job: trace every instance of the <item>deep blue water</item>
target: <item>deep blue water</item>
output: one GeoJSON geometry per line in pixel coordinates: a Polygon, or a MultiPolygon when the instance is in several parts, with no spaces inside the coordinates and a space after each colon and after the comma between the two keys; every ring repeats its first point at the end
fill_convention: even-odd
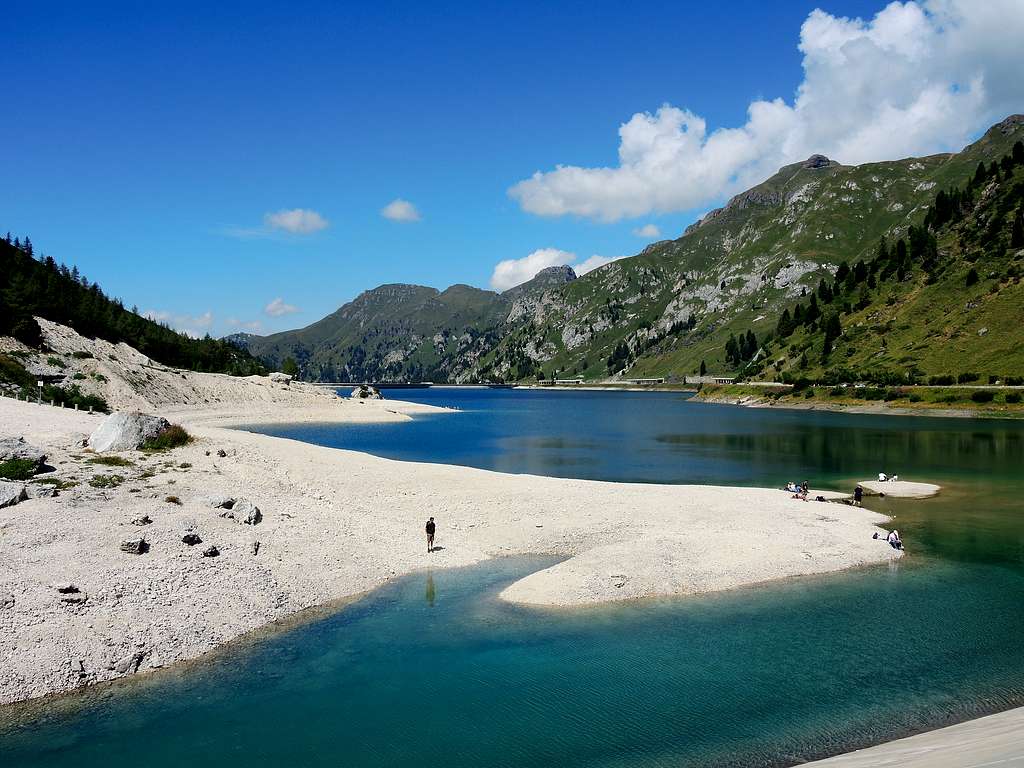
{"type": "Polygon", "coordinates": [[[894,515],[913,555],[899,565],[798,580],[699,598],[655,600],[571,611],[544,611],[505,605],[494,598],[503,586],[551,561],[519,557],[465,569],[413,574],[328,617],[253,642],[195,667],[97,691],[41,717],[26,714],[20,726],[0,726],[0,766],[379,766],[763,766],[795,763],[1024,703],[1024,511],[1021,504],[1022,429],[1014,423],[895,418],[757,410],[689,403],[675,394],[581,393],[427,390],[392,394],[460,406],[464,411],[398,425],[265,430],[398,458],[452,462],[519,472],[616,479],[765,484],[793,478],[839,487],[883,469],[944,483],[944,493],[931,500],[874,503],[894,515]]]}

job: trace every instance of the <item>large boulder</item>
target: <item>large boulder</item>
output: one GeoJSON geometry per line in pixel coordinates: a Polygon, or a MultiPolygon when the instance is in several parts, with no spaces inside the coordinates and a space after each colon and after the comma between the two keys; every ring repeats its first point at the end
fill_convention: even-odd
{"type": "Polygon", "coordinates": [[[289,384],[292,379],[292,375],[281,372],[271,372],[268,376],[271,382],[285,384],[289,384]]]}
{"type": "Polygon", "coordinates": [[[262,520],[262,514],[259,508],[252,502],[244,498],[240,498],[233,501],[230,505],[221,507],[220,516],[230,519],[241,524],[252,525],[259,524],[262,520]]]}
{"type": "Polygon", "coordinates": [[[357,400],[366,399],[383,399],[382,394],[374,387],[367,385],[359,385],[353,389],[350,397],[357,400]]]}
{"type": "Polygon", "coordinates": [[[28,496],[25,485],[18,483],[0,481],[0,508],[11,506],[28,499],[28,496]]]}
{"type": "Polygon", "coordinates": [[[146,442],[156,437],[170,425],[166,419],[137,412],[115,412],[104,419],[90,437],[88,443],[90,448],[96,452],[123,451],[139,449],[146,442]]]}
{"type": "Polygon", "coordinates": [[[37,473],[42,469],[46,459],[45,453],[39,449],[25,442],[24,438],[5,437],[0,439],[0,463],[15,460],[25,460],[33,462],[36,466],[37,473]]]}

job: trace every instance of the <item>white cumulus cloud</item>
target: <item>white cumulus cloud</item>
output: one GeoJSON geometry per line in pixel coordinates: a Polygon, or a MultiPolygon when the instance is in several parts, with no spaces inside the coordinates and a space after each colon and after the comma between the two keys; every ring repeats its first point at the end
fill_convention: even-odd
{"type": "Polygon", "coordinates": [[[602,266],[626,257],[625,255],[615,256],[610,256],[593,255],[577,264],[572,265],[576,274],[581,276],[602,266]]]}
{"type": "Polygon", "coordinates": [[[295,209],[285,210],[264,214],[264,224],[271,229],[282,230],[292,234],[311,234],[329,227],[329,223],[322,215],[315,211],[306,209],[297,208],[295,209]]]}
{"type": "Polygon", "coordinates": [[[649,223],[647,224],[632,230],[632,234],[638,237],[645,238],[658,238],[661,233],[659,228],[654,223],[649,223]]]}
{"type": "Polygon", "coordinates": [[[272,317],[280,317],[285,315],[297,313],[301,311],[299,307],[286,303],[282,298],[278,297],[267,304],[264,309],[265,314],[272,317]]]}
{"type": "Polygon", "coordinates": [[[173,313],[169,311],[149,309],[142,313],[142,316],[154,321],[164,324],[183,334],[197,338],[204,336],[209,332],[214,320],[213,311],[207,311],[199,316],[180,313],[173,313]]]}
{"type": "Polygon", "coordinates": [[[421,216],[414,204],[400,198],[397,198],[384,207],[380,212],[383,217],[393,221],[406,222],[415,222],[421,220],[421,216]]]}
{"type": "Polygon", "coordinates": [[[690,110],[666,104],[653,113],[636,113],[619,128],[618,164],[610,167],[558,166],[515,184],[508,192],[528,212],[545,216],[577,215],[606,221],[698,208],[764,180],[781,166],[820,153],[848,164],[960,149],[978,131],[1021,108],[1024,103],[1024,2],[1020,0],[925,0],[891,3],[869,20],[839,17],[814,9],[802,23],[799,40],[804,76],[791,103],[781,98],[751,102],[744,125],[708,131],[705,120],[690,110]]]}
{"type": "Polygon", "coordinates": [[[501,260],[494,268],[490,281],[491,288],[497,291],[503,291],[526,282],[536,276],[541,270],[549,267],[566,265],[572,266],[577,275],[582,275],[606,264],[625,257],[621,256],[608,257],[595,255],[577,263],[577,254],[555,248],[541,248],[519,259],[501,260]]]}

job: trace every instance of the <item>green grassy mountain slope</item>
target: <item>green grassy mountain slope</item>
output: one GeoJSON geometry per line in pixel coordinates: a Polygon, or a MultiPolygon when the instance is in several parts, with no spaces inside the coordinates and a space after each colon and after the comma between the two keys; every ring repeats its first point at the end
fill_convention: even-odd
{"type": "Polygon", "coordinates": [[[909,383],[949,385],[1024,381],[1024,285],[1024,143],[1018,141],[1000,161],[981,168],[964,184],[942,192],[904,237],[882,241],[870,258],[852,265],[842,265],[814,291],[814,309],[809,296],[793,303],[747,361],[734,361],[742,375],[757,379],[833,383],[861,381],[890,386],[909,383]]]}
{"type": "Polygon", "coordinates": [[[511,321],[530,310],[545,293],[576,277],[570,268],[557,267],[542,271],[534,279],[501,294],[464,285],[454,285],[443,291],[423,286],[398,284],[386,285],[367,291],[323,319],[303,329],[261,337],[249,335],[230,337],[233,342],[244,347],[274,367],[280,367],[288,357],[296,360],[303,378],[315,380],[354,381],[460,381],[471,373],[481,356],[498,345],[511,321]]]}
{"type": "Polygon", "coordinates": [[[820,155],[784,168],[767,181],[733,198],[724,208],[711,212],[677,240],[655,243],[640,254],[600,268],[555,292],[550,301],[508,334],[501,344],[481,361],[478,371],[482,376],[521,378],[523,373],[573,375],[597,378],[621,373],[632,376],[695,374],[702,360],[715,372],[737,367],[725,360],[728,337],[751,329],[759,338],[774,328],[782,308],[832,274],[841,261],[852,263],[873,253],[881,237],[900,236],[921,219],[939,190],[967,182],[980,162],[989,163],[1005,155],[1024,134],[1024,116],[1017,115],[994,126],[981,139],[958,153],[845,167],[820,155]]]}

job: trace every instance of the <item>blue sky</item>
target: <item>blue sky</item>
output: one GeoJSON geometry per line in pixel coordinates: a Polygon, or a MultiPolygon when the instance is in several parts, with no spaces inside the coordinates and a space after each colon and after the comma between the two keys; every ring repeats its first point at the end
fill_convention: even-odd
{"type": "MultiPolygon", "coordinates": [[[[0,61],[7,107],[0,143],[7,183],[0,186],[0,229],[31,236],[37,248],[79,268],[112,294],[194,332],[226,333],[256,323],[263,332],[305,325],[332,311],[363,290],[387,282],[490,285],[497,262],[514,262],[542,248],[588,257],[632,255],[656,237],[633,234],[647,224],[671,238],[713,204],[815,141],[863,160],[891,149],[853,133],[820,134],[806,128],[825,121],[796,105],[797,90],[834,51],[798,50],[803,35],[826,41],[841,33],[880,40],[910,24],[935,48],[939,24],[924,11],[872,22],[882,3],[822,2],[826,16],[811,17],[816,3],[475,3],[439,9],[424,3],[245,4],[12,4],[4,9],[7,31],[0,61]],[[619,125],[636,120],[640,156],[626,174],[619,162],[619,125]],[[412,204],[419,220],[389,220],[380,211],[398,198],[412,204]],[[713,131],[742,127],[747,144],[714,149],[713,131]],[[693,132],[698,114],[708,134],[689,150],[678,143],[693,132]],[[767,118],[751,118],[750,107],[779,98],[767,118]],[[579,166],[579,174],[555,174],[558,165],[579,166]],[[843,16],[865,18],[863,26],[843,24],[843,16]],[[517,188],[539,170],[538,181],[517,188]]],[[[941,122],[940,108],[930,130],[891,150],[941,149],[981,130],[1020,90],[1010,82],[972,107],[958,133],[941,122]]],[[[1001,59],[979,63],[989,80],[1018,62],[1009,47],[1001,59]]],[[[927,88],[916,73],[898,107],[927,88]]],[[[881,51],[857,65],[865,70],[892,54],[881,51]]],[[[952,77],[936,70],[939,94],[952,77]]]]}

